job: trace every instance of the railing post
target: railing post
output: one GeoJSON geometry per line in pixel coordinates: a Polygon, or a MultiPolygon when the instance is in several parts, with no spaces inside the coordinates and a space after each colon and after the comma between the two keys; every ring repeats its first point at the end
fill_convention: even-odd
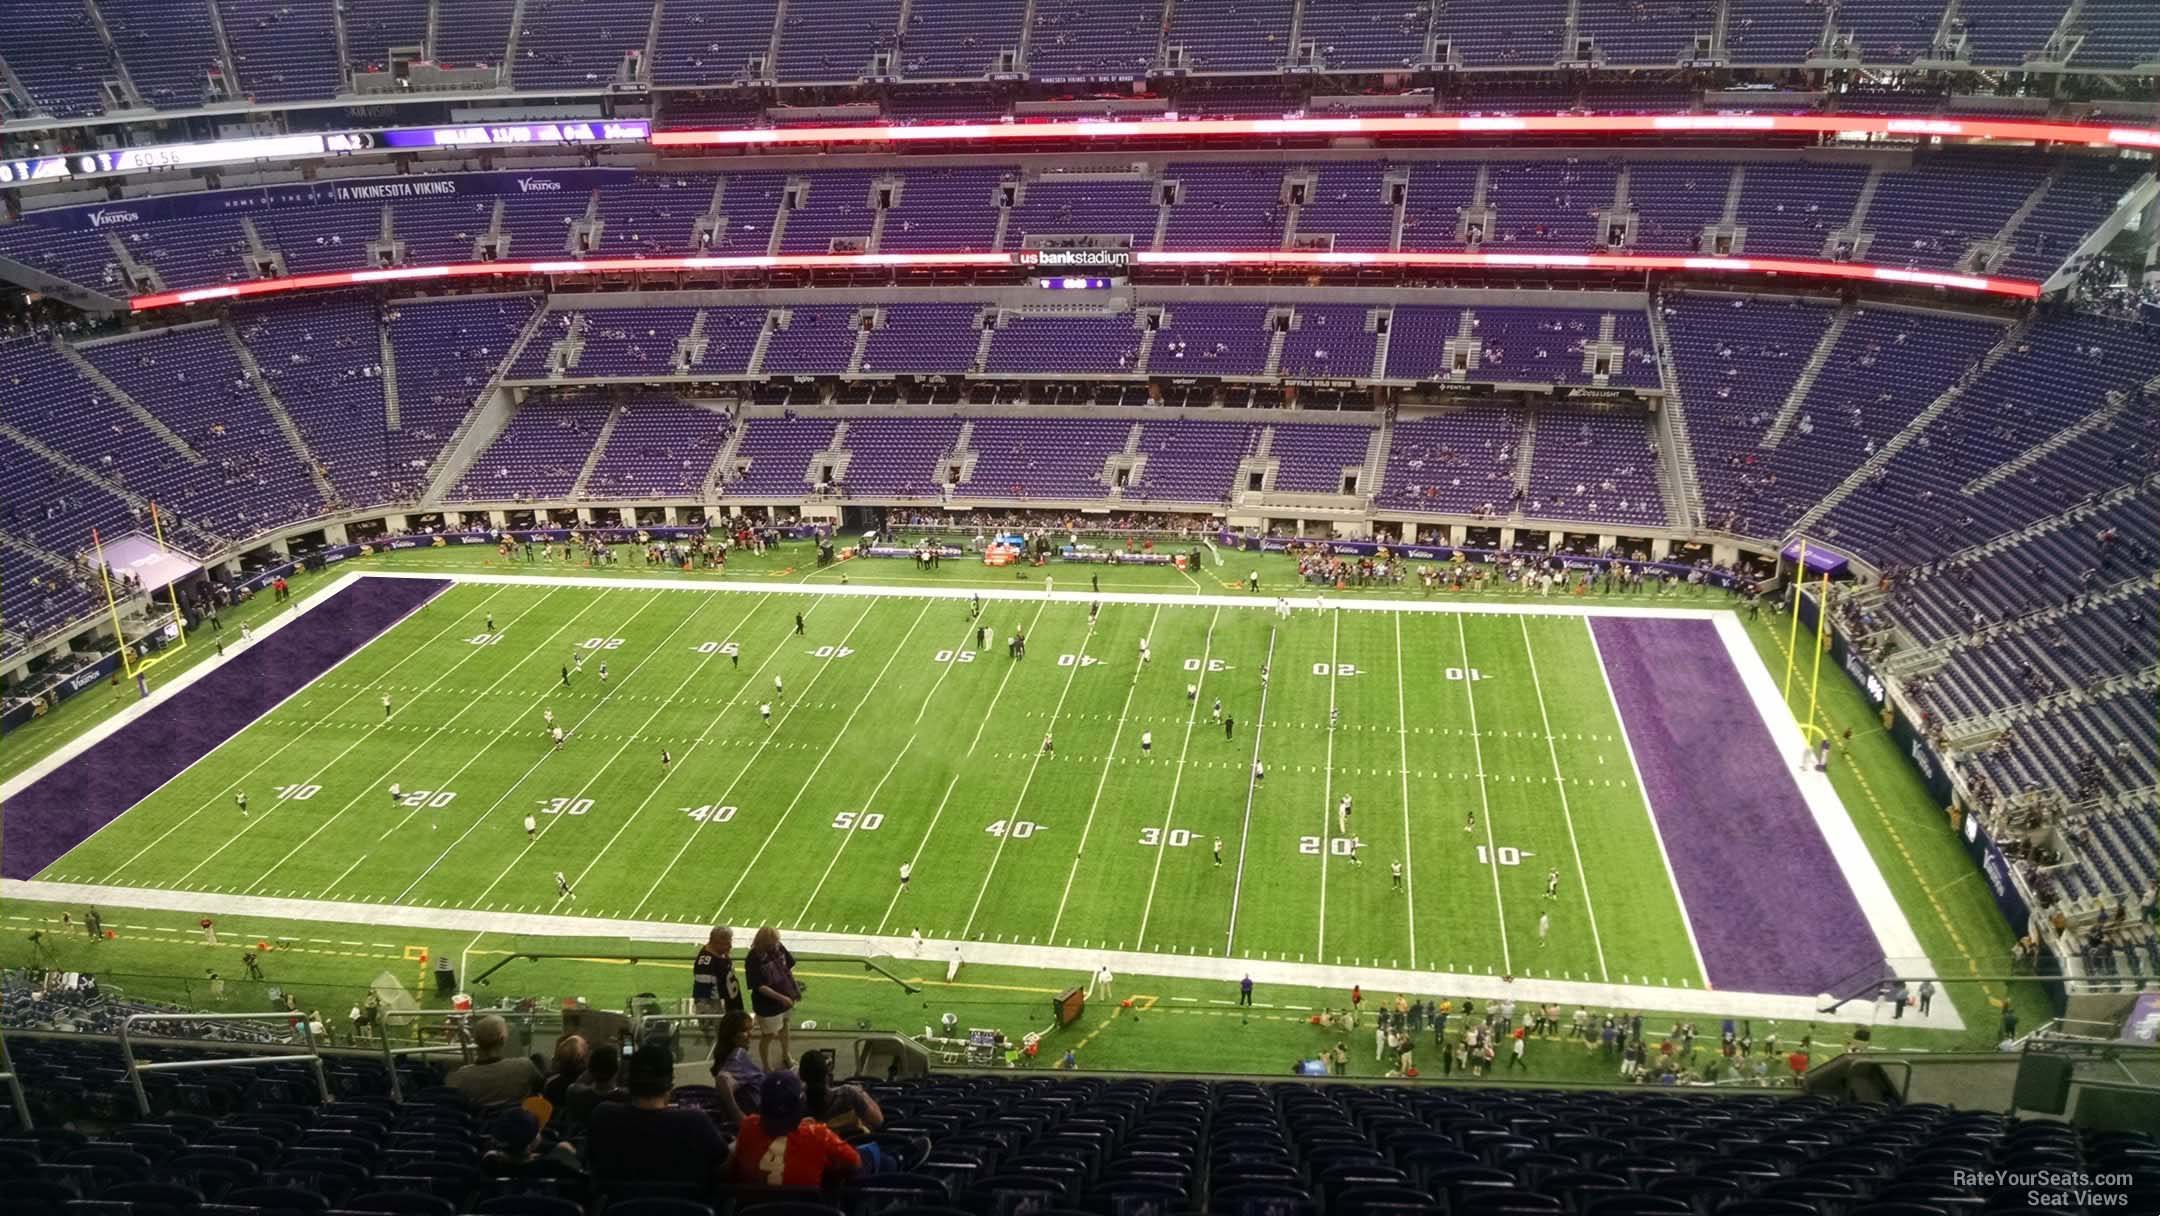
{"type": "Polygon", "coordinates": [[[376,1018],[376,1030],[384,1067],[387,1075],[390,1095],[393,1102],[401,1105],[404,1100],[399,1072],[395,1058],[392,1053],[389,1037],[389,1025],[379,1012],[376,1018]]]}
{"type": "Polygon", "coordinates": [[[299,1020],[303,1041],[311,1069],[315,1076],[322,1103],[326,1105],[333,1101],[319,1047],[313,1035],[312,1019],[303,1013],[299,1020]]]}
{"type": "Polygon", "coordinates": [[[4,1034],[0,1034],[0,1078],[7,1082],[13,1109],[22,1130],[34,1130],[34,1120],[28,1105],[26,1095],[7,1048],[4,1034]]]}
{"type": "Polygon", "coordinates": [[[331,1100],[326,1074],[312,1031],[305,1016],[285,1011],[251,1014],[132,1014],[122,1020],[117,1032],[128,1074],[141,1114],[147,1117],[153,1113],[141,1075],[145,1072],[179,1071],[239,1065],[254,1065],[299,1062],[309,1064],[316,1075],[319,1090],[325,1102],[331,1100]],[[260,1022],[293,1024],[297,1020],[304,1049],[300,1054],[252,1055],[145,1063],[136,1058],[131,1034],[138,1023],[182,1022],[260,1022]]]}
{"type": "Polygon", "coordinates": [[[146,1090],[141,1079],[139,1065],[131,1043],[130,1032],[134,1017],[130,1016],[121,1020],[118,1029],[118,1038],[127,1070],[128,1079],[137,1101],[140,1115],[149,1117],[152,1112],[146,1090]]]}
{"type": "Polygon", "coordinates": [[[410,1010],[382,1010],[378,1016],[378,1030],[385,1067],[389,1070],[392,1098],[398,1102],[404,1102],[403,1085],[397,1071],[397,1061],[408,1056],[430,1056],[456,1052],[460,1063],[470,1062],[469,1018],[478,1014],[461,1014],[455,1011],[414,1009],[410,1010]],[[426,1046],[423,1028],[427,1020],[438,1017],[446,1019],[457,1041],[434,1047],[426,1046]],[[393,1025],[400,1021],[408,1022],[414,1031],[414,1045],[410,1047],[393,1047],[391,1043],[393,1025]]]}

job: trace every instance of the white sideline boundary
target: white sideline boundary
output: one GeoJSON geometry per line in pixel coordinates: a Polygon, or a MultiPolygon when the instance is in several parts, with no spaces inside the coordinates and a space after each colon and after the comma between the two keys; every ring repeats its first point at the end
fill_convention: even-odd
{"type": "MultiPolygon", "coordinates": [[[[603,576],[372,570],[364,573],[370,577],[430,579],[449,578],[460,583],[491,583],[601,589],[673,590],[730,594],[762,594],[781,586],[812,595],[1050,602],[1081,604],[1096,602],[1155,606],[1242,608],[1272,611],[1279,597],[1268,592],[1233,595],[1138,592],[1045,591],[1039,586],[984,588],[902,584],[782,584],[767,580],[709,581],[680,578],[635,578],[603,576]]],[[[1287,599],[1293,609],[1336,609],[1359,612],[1418,612],[1447,614],[1568,617],[1605,616],[1645,619],[1712,619],[1730,614],[1720,609],[1600,604],[1574,601],[1552,603],[1508,600],[1481,602],[1327,598],[1317,595],[1287,599]]]]}
{"type": "MultiPolygon", "coordinates": [[[[1203,953],[1183,955],[924,938],[919,954],[908,937],[790,930],[787,938],[797,951],[862,954],[941,966],[951,961],[1091,974],[1106,964],[1114,973],[1222,982],[1228,990],[1249,974],[1256,983],[1347,990],[1355,983],[1373,991],[1491,1000],[1552,1001],[1595,1008],[1679,1013],[1705,1018],[1732,1016],[1805,1022],[1857,1020],[1821,1014],[1811,997],[1533,979],[1251,959],[1203,953]]],[[[22,880],[0,880],[0,898],[232,917],[244,916],[455,932],[540,937],[619,938],[682,943],[686,953],[707,938],[707,924],[306,900],[22,880]]],[[[1938,1001],[1926,1017],[1911,1009],[1901,1024],[1917,1028],[1961,1030],[1953,1001],[1938,1001]]],[[[733,926],[740,938],[754,934],[756,926],[733,926]]]]}
{"type": "MultiPolygon", "coordinates": [[[[13,798],[28,787],[152,711],[264,639],[331,599],[367,573],[354,569],[258,627],[250,626],[255,641],[226,647],[226,653],[202,661],[94,727],[0,785],[0,803],[13,798]]],[[[281,707],[309,686],[303,685],[239,729],[246,730],[281,707]]],[[[432,598],[385,626],[377,638],[402,625],[431,602],[432,598]]],[[[373,643],[372,638],[315,678],[320,680],[373,643]]],[[[455,575],[413,573],[404,577],[456,582],[455,575]]]]}
{"type": "MultiPolygon", "coordinates": [[[[1235,983],[1249,973],[1256,982],[1347,990],[1353,984],[1420,994],[1555,1001],[1598,1008],[1645,1009],[1709,1017],[1740,1016],[1806,1021],[1853,1021],[1821,1014],[1814,997],[1655,986],[1565,981],[1200,955],[1181,955],[925,939],[922,958],[1092,973],[1102,965],[1131,974],[1235,983]]],[[[340,902],[41,881],[0,879],[0,898],[229,916],[243,915],[465,932],[575,937],[633,937],[693,944],[703,940],[707,926],[681,923],[340,902]]],[[[1293,609],[1429,614],[1711,620],[1772,738],[1788,757],[1796,754],[1806,738],[1784,709],[1775,683],[1733,613],[1721,609],[1512,601],[1325,600],[1319,595],[1289,598],[1293,609]]],[[[1924,951],[1826,774],[1789,771],[1887,959],[1927,960],[1924,951]]],[[[768,580],[721,583],[678,578],[627,580],[614,577],[370,569],[350,571],[255,632],[259,639],[324,603],[362,577],[399,578],[479,584],[766,595],[778,588],[768,580]]],[[[1131,604],[1152,606],[1275,609],[1276,596],[1067,591],[852,584],[801,589],[819,596],[1131,604]]],[[[3,800],[91,748],[221,666],[222,658],[205,661],[0,786],[3,800]]],[[[789,931],[798,944],[905,959],[915,957],[909,938],[789,931]]],[[[1923,1029],[1964,1030],[1954,1002],[1942,1001],[1925,1018],[1910,1010],[1901,1024],[1923,1029]]]]}
{"type": "MultiPolygon", "coordinates": [[[[1942,974],[1927,955],[1829,777],[1813,768],[1796,772],[1790,761],[1810,742],[1786,706],[1776,682],[1748,640],[1743,624],[1730,612],[1716,621],[1717,632],[1780,756],[1786,760],[1781,779],[1794,783],[1891,967],[1921,961],[1927,975],[1942,974]]],[[[1841,754],[1832,763],[1847,763],[1841,754]]]]}

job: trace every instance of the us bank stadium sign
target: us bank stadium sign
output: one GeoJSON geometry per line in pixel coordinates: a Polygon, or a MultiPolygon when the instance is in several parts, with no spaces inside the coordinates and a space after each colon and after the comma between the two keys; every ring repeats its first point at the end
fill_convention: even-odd
{"type": "Polygon", "coordinates": [[[1101,249],[1076,248],[1072,249],[1031,249],[1019,251],[1019,265],[1030,269],[1050,271],[1082,271],[1105,270],[1123,273],[1129,269],[1131,262],[1131,251],[1124,249],[1101,249]]]}

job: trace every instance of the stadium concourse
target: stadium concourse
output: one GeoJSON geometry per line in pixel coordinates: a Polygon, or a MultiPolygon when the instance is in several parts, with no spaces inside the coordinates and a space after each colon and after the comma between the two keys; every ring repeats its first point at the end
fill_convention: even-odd
{"type": "Polygon", "coordinates": [[[2160,4],[2104,0],[0,0],[0,1139],[0,1208],[33,1216],[1181,1216],[1860,1216],[2160,1212],[2151,1051],[2160,983],[2160,584],[2160,4]]]}

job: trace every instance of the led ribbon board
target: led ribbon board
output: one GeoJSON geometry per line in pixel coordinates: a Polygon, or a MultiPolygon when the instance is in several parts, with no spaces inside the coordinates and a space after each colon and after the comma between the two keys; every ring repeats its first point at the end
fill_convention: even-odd
{"type": "Polygon", "coordinates": [[[649,141],[657,147],[763,146],[830,143],[903,143],[1016,140],[1094,144],[1123,140],[1236,139],[1275,140],[1287,137],[1474,137],[1500,135],[1570,135],[1800,134],[1852,138],[1991,140],[2160,150],[2160,129],[2043,121],[1991,120],[1854,115],[1790,114],[1561,115],[1557,114],[1234,119],[1049,120],[1034,122],[892,125],[882,124],[659,131],[649,141]]]}
{"type": "MultiPolygon", "coordinates": [[[[1697,272],[1866,281],[2032,300],[2040,297],[2038,282],[1823,260],[1676,255],[1438,252],[1355,252],[1263,250],[1259,251],[1131,251],[1130,264],[1135,267],[1303,267],[1480,269],[1600,273],[1697,272]]],[[[669,272],[887,269],[902,270],[1039,268],[1023,259],[1038,251],[882,254],[805,254],[766,256],[706,256],[466,263],[303,275],[141,295],[129,300],[134,312],[177,305],[354,285],[527,275],[577,275],[669,272]]]]}
{"type": "Polygon", "coordinates": [[[645,120],[571,120],[567,121],[412,128],[246,138],[89,151],[21,160],[0,160],[0,188],[87,177],[260,162],[282,162],[392,150],[456,147],[579,145],[647,142],[651,124],[645,120]]]}

